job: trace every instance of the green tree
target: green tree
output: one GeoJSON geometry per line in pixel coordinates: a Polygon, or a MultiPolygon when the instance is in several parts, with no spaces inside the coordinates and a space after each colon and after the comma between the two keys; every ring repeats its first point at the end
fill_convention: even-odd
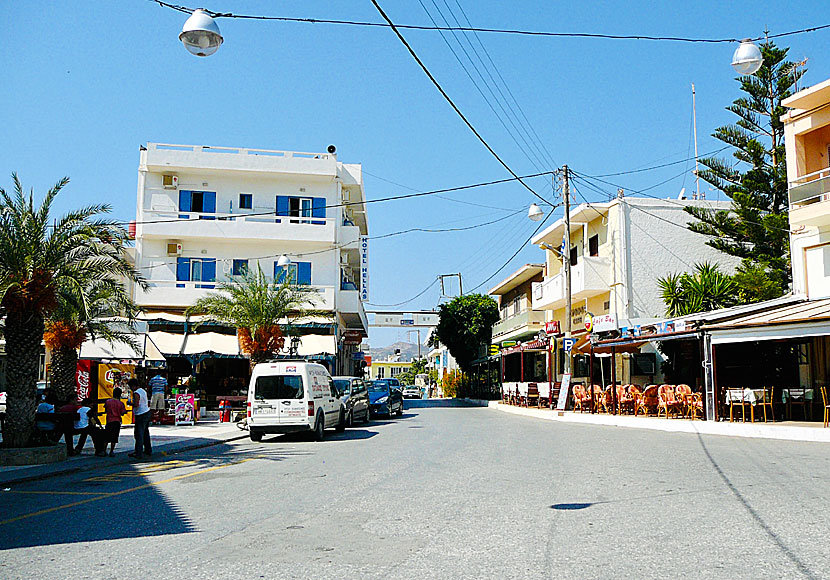
{"type": "Polygon", "coordinates": [[[400,374],[397,377],[402,385],[414,384],[415,376],[426,372],[427,360],[425,357],[420,359],[414,359],[408,370],[400,374]]]}
{"type": "Polygon", "coordinates": [[[764,63],[757,74],[738,78],[744,95],[734,101],[727,109],[738,117],[737,123],[716,128],[713,137],[734,148],[733,160],[710,157],[699,160],[707,168],[699,172],[700,177],[724,193],[733,202],[730,210],[720,210],[691,206],[685,208],[697,221],[689,225],[691,230],[708,236],[707,245],[742,260],[735,279],[742,302],[753,302],[780,296],[788,291],[791,281],[789,254],[788,198],[782,116],[787,111],[780,102],[789,96],[796,81],[805,72],[786,60],[788,49],[776,47],[771,41],[761,45],[764,63]]]}
{"type": "Polygon", "coordinates": [[[471,294],[458,297],[447,303],[443,304],[439,307],[439,323],[435,330],[434,336],[445,345],[456,360],[461,369],[466,373],[471,372],[473,360],[477,357],[480,344],[489,344],[491,338],[492,326],[499,318],[499,311],[497,303],[491,297],[480,294],[471,294]]]}
{"type": "MultiPolygon", "coordinates": [[[[117,276],[95,272],[95,278],[66,289],[59,296],[58,305],[45,322],[44,342],[51,352],[50,385],[59,401],[67,401],[75,397],[76,373],[79,349],[87,337],[104,339],[111,343],[118,342],[138,347],[133,324],[139,309],[132,300],[126,287],[117,276]]],[[[130,279],[139,280],[138,272],[131,272],[130,279]]]]}
{"type": "Polygon", "coordinates": [[[693,273],[670,274],[657,280],[663,301],[666,305],[666,314],[671,317],[681,316],[698,312],[705,312],[735,305],[738,301],[739,287],[731,276],[720,271],[718,266],[708,263],[695,264],[693,273]]]}
{"type": "Polygon", "coordinates": [[[258,264],[257,269],[218,283],[218,291],[209,293],[196,301],[194,305],[186,310],[186,314],[204,314],[203,322],[214,322],[236,328],[242,352],[249,354],[251,366],[274,357],[283,347],[286,336],[291,334],[291,324],[300,318],[320,313],[310,308],[320,299],[317,290],[310,286],[297,284],[287,277],[282,281],[269,281],[258,264]]]}
{"type": "Polygon", "coordinates": [[[69,179],[63,178],[47,192],[39,206],[35,206],[33,191],[26,194],[16,175],[12,174],[14,192],[0,188],[0,313],[5,316],[4,332],[6,343],[7,367],[7,411],[4,434],[5,446],[22,447],[30,443],[34,428],[38,366],[46,320],[63,301],[81,307],[89,297],[82,282],[99,277],[138,278],[123,251],[128,239],[127,232],[115,222],[94,217],[111,210],[107,204],[96,204],[73,211],[54,221],[50,214],[53,201],[69,179]]]}

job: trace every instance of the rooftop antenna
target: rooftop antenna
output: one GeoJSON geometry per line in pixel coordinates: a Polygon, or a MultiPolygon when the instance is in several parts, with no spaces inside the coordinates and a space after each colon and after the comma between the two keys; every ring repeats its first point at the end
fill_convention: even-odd
{"type": "Polygon", "coordinates": [[[696,192],[693,197],[693,199],[705,199],[705,194],[701,195],[699,177],[697,130],[696,121],[696,92],[694,83],[692,83],[693,111],[694,144],[695,150],[695,168],[696,188],[696,192]]]}

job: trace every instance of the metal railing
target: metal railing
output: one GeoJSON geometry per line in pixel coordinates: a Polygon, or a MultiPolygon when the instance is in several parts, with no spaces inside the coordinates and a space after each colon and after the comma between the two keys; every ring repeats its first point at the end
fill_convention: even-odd
{"type": "Polygon", "coordinates": [[[791,205],[800,204],[804,205],[821,201],[828,201],[826,195],[830,193],[830,168],[826,168],[803,176],[789,182],[789,200],[791,205]]]}

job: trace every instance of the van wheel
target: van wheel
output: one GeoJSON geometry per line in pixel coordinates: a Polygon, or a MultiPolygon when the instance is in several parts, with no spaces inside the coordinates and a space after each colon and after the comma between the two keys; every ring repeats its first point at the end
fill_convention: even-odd
{"type": "Polygon", "coordinates": [[[324,417],[318,414],[316,422],[313,436],[316,441],[322,441],[324,437],[325,426],[324,417]]]}
{"type": "Polygon", "coordinates": [[[336,432],[342,432],[345,430],[346,424],[346,418],[343,410],[341,409],[338,422],[335,428],[336,432]]]}
{"type": "Polygon", "coordinates": [[[250,431],[250,437],[251,441],[255,442],[259,442],[261,441],[263,437],[263,433],[258,431],[250,431]]]}

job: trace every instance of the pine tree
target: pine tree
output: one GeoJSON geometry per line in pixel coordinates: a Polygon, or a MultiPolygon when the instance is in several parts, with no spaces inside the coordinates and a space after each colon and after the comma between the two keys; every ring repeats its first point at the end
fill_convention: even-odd
{"type": "Polygon", "coordinates": [[[741,302],[754,302],[773,298],[788,292],[791,281],[789,250],[788,199],[782,116],[786,111],[780,102],[792,94],[791,90],[805,70],[798,70],[792,62],[785,60],[789,49],[776,47],[771,41],[760,45],[765,62],[756,74],[739,78],[744,96],[737,99],[727,109],[739,117],[737,123],[720,127],[712,134],[715,138],[735,148],[733,155],[735,161],[714,157],[704,158],[699,161],[707,168],[699,172],[700,177],[721,191],[732,200],[732,209],[716,210],[703,207],[686,207],[686,211],[698,220],[688,225],[691,230],[708,236],[707,245],[742,260],[735,277],[741,302]]]}

